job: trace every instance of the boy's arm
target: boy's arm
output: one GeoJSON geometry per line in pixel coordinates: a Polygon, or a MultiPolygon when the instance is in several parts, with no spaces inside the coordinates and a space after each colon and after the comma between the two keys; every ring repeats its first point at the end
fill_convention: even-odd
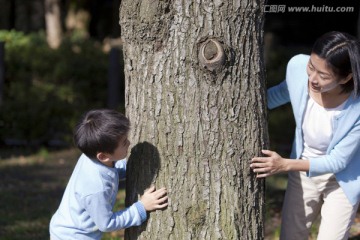
{"type": "Polygon", "coordinates": [[[125,159],[121,159],[123,160],[120,160],[115,163],[115,167],[118,172],[120,180],[126,178],[126,168],[127,160],[125,159]]]}
{"type": "Polygon", "coordinates": [[[86,210],[100,231],[105,232],[109,232],[134,226],[138,226],[142,224],[147,218],[147,214],[143,204],[139,201],[135,203],[129,207],[120,211],[114,212],[112,210],[112,205],[108,202],[109,197],[105,196],[108,194],[105,192],[100,192],[88,196],[83,199],[83,203],[86,210]]]}
{"type": "Polygon", "coordinates": [[[143,223],[147,218],[147,211],[152,211],[164,208],[168,205],[167,200],[167,192],[165,188],[163,188],[156,190],[154,186],[153,186],[146,190],[141,198],[141,200],[133,204],[129,207],[120,211],[112,212],[113,205],[109,201],[111,193],[104,191],[89,195],[83,198],[83,205],[93,221],[100,231],[104,232],[108,232],[126,228],[133,226],[137,226],[143,223]]]}

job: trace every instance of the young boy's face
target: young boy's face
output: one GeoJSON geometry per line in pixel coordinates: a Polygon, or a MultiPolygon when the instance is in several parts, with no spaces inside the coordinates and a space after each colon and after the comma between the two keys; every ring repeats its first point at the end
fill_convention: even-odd
{"type": "Polygon", "coordinates": [[[126,158],[128,151],[128,147],[129,149],[130,142],[127,137],[128,136],[125,136],[121,138],[118,144],[118,146],[115,150],[113,154],[111,154],[110,159],[113,161],[117,161],[126,158]]]}
{"type": "Polygon", "coordinates": [[[113,153],[107,153],[101,152],[97,153],[97,156],[98,160],[104,164],[109,167],[113,167],[115,162],[122,159],[126,158],[128,149],[130,144],[130,142],[127,137],[126,135],[119,140],[117,148],[115,149],[113,153]]]}

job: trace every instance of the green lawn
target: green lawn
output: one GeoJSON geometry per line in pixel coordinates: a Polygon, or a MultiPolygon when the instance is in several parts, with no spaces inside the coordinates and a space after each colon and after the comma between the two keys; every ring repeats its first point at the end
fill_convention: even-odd
{"type": "MultiPolygon", "coordinates": [[[[59,205],[64,189],[77,159],[80,153],[75,149],[52,152],[42,150],[33,155],[11,157],[11,154],[6,153],[6,158],[0,158],[0,240],[35,240],[49,239],[48,228],[49,221],[52,215],[59,205]]],[[[280,224],[280,215],[283,196],[286,186],[286,175],[279,175],[275,177],[274,176],[267,178],[266,195],[266,225],[265,223],[266,240],[274,240],[278,239],[280,224]]],[[[351,232],[352,234],[351,240],[360,240],[360,218],[358,217],[351,232]]],[[[123,239],[124,230],[116,232],[104,234],[103,240],[115,240],[123,239]]],[[[124,208],[125,190],[120,190],[118,196],[118,200],[115,210],[124,208]]],[[[313,230],[312,239],[315,239],[317,228],[316,225],[313,230]]]]}
{"type": "MultiPolygon", "coordinates": [[[[79,152],[73,149],[49,153],[43,149],[38,154],[27,156],[10,157],[5,159],[0,159],[0,240],[35,240],[49,239],[48,228],[49,220],[59,204],[68,179],[71,174],[74,165],[79,154],[79,152]]],[[[108,233],[104,235],[103,239],[107,240],[114,239],[122,239],[123,230],[115,233],[108,233]]],[[[116,208],[122,208],[124,204],[125,190],[120,190],[118,196],[119,200],[116,208]]]]}

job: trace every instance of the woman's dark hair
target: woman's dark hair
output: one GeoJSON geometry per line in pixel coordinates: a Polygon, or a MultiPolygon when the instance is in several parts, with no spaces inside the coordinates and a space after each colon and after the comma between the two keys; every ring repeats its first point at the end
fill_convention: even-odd
{"type": "Polygon", "coordinates": [[[358,40],[353,36],[350,35],[350,34],[334,31],[325,34],[318,38],[312,48],[312,53],[316,54],[321,58],[325,59],[330,68],[334,71],[334,73],[343,78],[348,76],[352,72],[352,79],[345,84],[344,85],[344,92],[349,92],[353,91],[358,98],[360,91],[360,44],[358,40]]]}
{"type": "Polygon", "coordinates": [[[100,109],[98,110],[92,110],[84,114],[74,130],[74,142],[77,147],[86,155],[91,159],[96,159],[97,152],[103,152],[112,154],[118,146],[120,139],[128,134],[130,127],[130,123],[128,119],[122,114],[114,110],[106,109],[100,109]]]}

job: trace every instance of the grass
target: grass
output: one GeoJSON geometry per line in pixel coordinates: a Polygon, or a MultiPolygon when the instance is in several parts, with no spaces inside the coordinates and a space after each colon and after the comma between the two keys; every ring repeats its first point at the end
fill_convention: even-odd
{"type": "MultiPolygon", "coordinates": [[[[56,210],[60,202],[64,189],[78,157],[80,153],[76,150],[72,149],[50,152],[45,149],[41,149],[37,154],[24,156],[17,154],[7,154],[5,159],[0,157],[0,240],[36,240],[49,239],[48,226],[51,216],[56,210]]],[[[286,175],[279,175],[267,178],[266,201],[266,209],[265,240],[274,240],[279,239],[281,207],[287,182],[286,175]]],[[[124,230],[111,233],[105,233],[102,240],[123,240],[124,230]]],[[[360,217],[357,217],[356,222],[351,231],[351,240],[360,240],[360,217]]],[[[115,210],[124,208],[125,190],[120,190],[118,194],[118,199],[115,210]]],[[[311,239],[315,239],[317,228],[316,223],[312,231],[311,239]]]]}
{"type": "Polygon", "coordinates": [[[68,177],[68,170],[73,164],[65,160],[69,156],[71,152],[64,152],[51,155],[51,161],[47,161],[47,158],[40,154],[33,156],[26,157],[22,156],[5,159],[0,160],[0,216],[5,216],[0,218],[0,240],[10,239],[14,240],[21,239],[48,239],[48,223],[53,210],[59,204],[58,199],[60,198],[68,177]]]}
{"type": "MultiPolygon", "coordinates": [[[[51,216],[56,210],[59,204],[67,182],[79,154],[77,150],[72,149],[59,151],[50,153],[42,149],[35,155],[9,157],[5,159],[0,159],[0,240],[36,240],[49,239],[48,227],[51,216]]],[[[117,239],[122,239],[123,231],[119,231],[115,233],[106,233],[103,238],[104,240],[117,239]]],[[[125,190],[120,190],[118,196],[118,203],[116,208],[122,208],[124,204],[125,190]]]]}

